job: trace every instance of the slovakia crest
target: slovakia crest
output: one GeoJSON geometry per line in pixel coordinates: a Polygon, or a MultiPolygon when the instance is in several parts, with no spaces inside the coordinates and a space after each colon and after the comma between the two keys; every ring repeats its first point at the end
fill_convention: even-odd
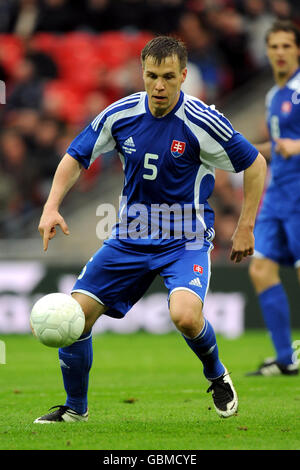
{"type": "Polygon", "coordinates": [[[196,275],[202,275],[203,273],[203,267],[197,264],[194,264],[193,266],[193,270],[196,275]]]}
{"type": "Polygon", "coordinates": [[[171,152],[173,156],[173,157],[177,158],[184,154],[184,150],[185,152],[186,143],[181,141],[173,140],[171,147],[171,152]]]}
{"type": "Polygon", "coordinates": [[[281,106],[281,112],[284,114],[289,114],[291,112],[292,108],[292,103],[289,101],[284,101],[281,106]]]}

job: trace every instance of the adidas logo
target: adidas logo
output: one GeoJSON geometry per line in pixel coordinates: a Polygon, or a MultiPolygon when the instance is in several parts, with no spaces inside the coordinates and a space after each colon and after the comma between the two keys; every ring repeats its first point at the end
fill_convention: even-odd
{"type": "Polygon", "coordinates": [[[123,148],[125,152],[131,154],[132,152],[136,152],[135,144],[133,139],[131,135],[123,144],[123,148]]]}
{"type": "Polygon", "coordinates": [[[134,148],[135,146],[134,142],[132,137],[130,137],[124,142],[123,146],[126,146],[134,148]]]}
{"type": "Polygon", "coordinates": [[[60,366],[63,368],[70,369],[70,367],[61,359],[59,359],[60,366]]]}
{"type": "Polygon", "coordinates": [[[200,282],[199,278],[195,278],[188,283],[191,285],[196,286],[201,288],[202,286],[201,282],[200,282]]]}

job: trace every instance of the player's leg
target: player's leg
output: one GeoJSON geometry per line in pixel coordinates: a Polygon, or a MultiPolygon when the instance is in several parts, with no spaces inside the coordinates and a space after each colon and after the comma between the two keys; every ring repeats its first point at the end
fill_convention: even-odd
{"type": "Polygon", "coordinates": [[[72,292],[72,297],[80,304],[83,311],[85,315],[85,327],[83,331],[83,335],[84,335],[90,332],[93,326],[96,321],[107,309],[107,307],[99,302],[99,301],[84,293],[78,292],[72,292]]]}
{"type": "Polygon", "coordinates": [[[129,309],[140,299],[155,277],[155,273],[149,272],[148,265],[149,256],[132,250],[126,250],[122,245],[120,249],[109,245],[104,245],[89,261],[79,276],[72,290],[72,295],[80,304],[85,314],[86,324],[83,335],[77,342],[70,346],[59,350],[59,355],[64,384],[67,395],[66,404],[46,417],[42,422],[86,420],[88,381],[92,360],[92,347],[91,328],[102,313],[119,318],[123,318],[129,309]]]}
{"type": "Polygon", "coordinates": [[[251,262],[249,268],[249,274],[256,292],[265,324],[269,332],[276,354],[276,359],[267,359],[259,366],[257,370],[247,375],[277,375],[283,373],[292,375],[294,372],[290,366],[292,363],[292,356],[293,352],[291,344],[290,312],[288,299],[279,275],[279,264],[272,260],[267,258],[254,258],[251,262]]]}
{"type": "Polygon", "coordinates": [[[215,408],[219,416],[224,418],[232,416],[237,412],[238,404],[238,398],[231,379],[226,368],[220,361],[216,337],[212,325],[203,317],[202,310],[202,302],[192,291],[182,290],[178,287],[170,296],[170,316],[176,327],[182,334],[187,344],[202,362],[204,375],[211,384],[207,391],[212,393],[215,408]]]}
{"type": "Polygon", "coordinates": [[[92,364],[93,358],[92,335],[92,327],[101,314],[106,311],[106,307],[102,305],[97,301],[86,294],[74,292],[72,296],[78,301],[81,306],[86,318],[86,324],[82,335],[78,341],[67,347],[59,349],[59,360],[63,378],[64,385],[67,396],[65,405],[80,415],[84,415],[87,411],[87,399],[89,378],[89,374],[92,364]]]}
{"type": "Polygon", "coordinates": [[[212,325],[203,315],[202,308],[210,280],[210,253],[212,246],[210,242],[205,242],[202,248],[198,250],[182,250],[177,260],[165,266],[160,272],[169,291],[169,300],[170,316],[176,327],[181,333],[187,344],[200,360],[203,366],[203,371],[210,384],[208,391],[212,391],[215,408],[219,416],[226,417],[233,415],[236,411],[238,406],[238,399],[228,372],[220,360],[216,338],[212,325]]]}
{"type": "Polygon", "coordinates": [[[249,268],[249,274],[257,295],[264,321],[270,335],[276,354],[276,359],[266,359],[256,370],[247,375],[277,375],[282,373],[290,375],[294,374],[292,363],[292,353],[289,302],[279,275],[280,262],[287,262],[290,256],[287,246],[287,236],[283,225],[281,221],[273,217],[259,220],[255,228],[256,248],[255,257],[251,262],[249,268]]]}
{"type": "Polygon", "coordinates": [[[106,311],[106,307],[91,297],[85,294],[76,292],[71,295],[78,301],[81,306],[86,318],[86,324],[82,336],[70,346],[59,349],[59,360],[62,373],[63,381],[67,397],[64,405],[56,407],[57,409],[37,419],[35,423],[53,423],[59,421],[71,422],[78,421],[87,421],[88,417],[88,403],[87,398],[88,392],[89,374],[92,364],[93,359],[92,336],[91,331],[93,325],[100,315],[106,311]]]}
{"type": "Polygon", "coordinates": [[[203,317],[202,308],[202,301],[191,291],[177,289],[171,293],[169,301],[170,315],[172,320],[176,327],[182,334],[186,342],[202,362],[205,377],[209,380],[216,379],[224,374],[225,368],[219,359],[218,348],[214,331],[208,320],[203,317]]]}
{"type": "Polygon", "coordinates": [[[256,292],[258,295],[266,290],[271,287],[280,283],[281,282],[279,274],[279,264],[272,260],[267,258],[258,258],[254,257],[251,261],[249,268],[249,274],[256,292]]]}

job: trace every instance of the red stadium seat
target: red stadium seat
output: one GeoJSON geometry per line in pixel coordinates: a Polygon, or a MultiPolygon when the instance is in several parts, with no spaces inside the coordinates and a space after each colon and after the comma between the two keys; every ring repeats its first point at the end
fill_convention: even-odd
{"type": "Polygon", "coordinates": [[[148,32],[139,32],[139,33],[132,35],[131,36],[130,41],[131,53],[133,57],[139,57],[141,52],[141,51],[144,47],[154,36],[152,33],[148,32]]]}
{"type": "Polygon", "coordinates": [[[100,34],[95,40],[95,45],[97,49],[97,54],[98,58],[110,68],[117,68],[125,64],[129,60],[131,56],[131,52],[130,35],[122,32],[109,32],[100,34]]]}
{"type": "Polygon", "coordinates": [[[60,46],[56,53],[57,60],[63,65],[63,62],[71,58],[78,61],[83,62],[86,57],[90,57],[95,55],[95,49],[93,46],[93,35],[85,33],[69,33],[61,37],[60,46]]]}
{"type": "Polygon", "coordinates": [[[30,46],[34,49],[48,54],[54,59],[55,59],[57,52],[60,48],[61,36],[55,34],[49,33],[36,33],[30,40],[30,46]]]}
{"type": "Polygon", "coordinates": [[[16,66],[21,60],[24,54],[24,46],[22,40],[18,37],[13,35],[5,34],[0,34],[0,62],[9,74],[13,74],[12,73],[16,66]]]}
{"type": "Polygon", "coordinates": [[[61,80],[52,80],[47,83],[44,90],[44,105],[46,112],[68,122],[68,123],[80,125],[82,124],[82,117],[84,110],[84,106],[86,95],[81,92],[72,82],[61,80]]]}
{"type": "Polygon", "coordinates": [[[95,45],[94,47],[93,35],[85,33],[71,33],[61,37],[60,46],[56,53],[56,62],[58,66],[60,77],[65,80],[72,80],[75,85],[79,87],[84,91],[89,91],[98,87],[98,78],[97,71],[102,62],[97,55],[95,45]]]}
{"type": "Polygon", "coordinates": [[[72,81],[77,87],[82,89],[82,91],[90,91],[99,87],[98,68],[99,70],[99,60],[93,55],[87,55],[85,59],[79,60],[72,55],[68,55],[60,61],[58,61],[59,73],[60,78],[65,80],[72,81]]]}
{"type": "Polygon", "coordinates": [[[89,171],[85,171],[81,173],[80,179],[79,181],[78,188],[81,192],[85,192],[91,190],[91,189],[98,181],[98,179],[102,169],[102,160],[101,156],[95,160],[91,165],[89,168],[89,171]]]}
{"type": "MultiPolygon", "coordinates": [[[[120,94],[119,83],[115,79],[119,69],[125,66],[132,58],[139,57],[142,47],[153,37],[151,33],[143,32],[132,34],[116,31],[111,31],[99,34],[93,34],[85,32],[72,32],[65,35],[45,32],[37,33],[29,39],[29,48],[49,54],[55,62],[58,68],[59,79],[50,81],[45,87],[44,99],[47,110],[70,123],[80,123],[87,95],[92,92],[98,90],[106,95],[109,102],[118,99],[120,94]]],[[[0,60],[9,75],[13,75],[15,69],[24,56],[25,47],[21,38],[17,36],[8,34],[0,34],[0,60]]]]}

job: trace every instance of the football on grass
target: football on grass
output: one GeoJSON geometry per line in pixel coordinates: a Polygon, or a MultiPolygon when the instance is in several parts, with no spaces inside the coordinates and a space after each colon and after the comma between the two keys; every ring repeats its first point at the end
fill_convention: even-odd
{"type": "Polygon", "coordinates": [[[69,295],[61,293],[51,293],[40,298],[33,306],[30,317],[30,322],[33,333],[38,339],[43,344],[50,347],[65,347],[71,345],[81,336],[84,329],[85,321],[85,316],[79,303],[74,298],[69,295]]]}

